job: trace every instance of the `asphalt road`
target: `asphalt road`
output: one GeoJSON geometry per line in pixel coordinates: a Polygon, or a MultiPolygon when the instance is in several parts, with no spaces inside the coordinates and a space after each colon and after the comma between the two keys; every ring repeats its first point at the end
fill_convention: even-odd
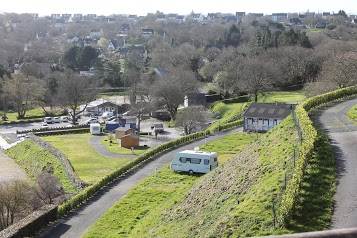
{"type": "Polygon", "coordinates": [[[348,120],[346,115],[349,108],[357,104],[357,100],[356,98],[340,103],[338,103],[330,106],[319,115],[318,120],[326,132],[331,141],[331,142],[334,147],[337,159],[338,179],[337,192],[336,190],[335,198],[336,204],[331,226],[331,229],[350,228],[357,227],[357,155],[357,126],[348,120]]]}
{"type": "MultiPolygon", "coordinates": [[[[186,149],[193,149],[206,141],[203,139],[187,145],[186,145],[159,157],[153,161],[143,166],[143,167],[124,178],[119,179],[92,198],[77,210],[72,212],[65,218],[59,221],[51,228],[39,237],[46,238],[54,238],[63,237],[70,238],[81,237],[89,227],[122,197],[127,194],[130,189],[143,179],[151,174],[155,172],[155,168],[159,168],[165,165],[171,161],[176,152],[186,149]]],[[[231,131],[221,132],[207,138],[207,142],[213,141],[219,139],[224,136],[232,133],[236,133],[242,131],[242,127],[231,131]]]]}

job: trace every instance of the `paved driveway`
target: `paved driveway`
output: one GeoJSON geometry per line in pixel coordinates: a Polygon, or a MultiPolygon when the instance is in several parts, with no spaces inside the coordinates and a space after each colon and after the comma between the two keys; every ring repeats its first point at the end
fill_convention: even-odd
{"type": "MultiPolygon", "coordinates": [[[[127,194],[130,189],[138,183],[138,182],[154,172],[156,168],[163,166],[171,161],[176,152],[186,149],[191,149],[204,143],[204,139],[198,141],[169,152],[159,157],[153,161],[147,164],[127,177],[117,180],[110,186],[109,186],[88,201],[85,205],[73,212],[66,218],[57,222],[55,226],[46,232],[40,237],[52,238],[63,237],[70,238],[81,237],[89,227],[122,197],[127,194]]],[[[222,137],[231,133],[236,133],[243,130],[241,128],[230,131],[217,133],[216,135],[207,138],[207,142],[219,139],[222,137]]]]}
{"type": "Polygon", "coordinates": [[[355,97],[354,99],[332,105],[322,112],[318,119],[327,133],[336,152],[338,171],[339,174],[337,190],[335,196],[336,204],[331,227],[333,229],[357,227],[357,126],[349,121],[346,116],[348,109],[357,104],[357,100],[355,97]]]}

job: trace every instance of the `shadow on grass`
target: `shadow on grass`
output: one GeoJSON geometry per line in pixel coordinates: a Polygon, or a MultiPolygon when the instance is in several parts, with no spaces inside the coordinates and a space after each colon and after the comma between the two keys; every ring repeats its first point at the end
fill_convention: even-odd
{"type": "Polygon", "coordinates": [[[338,158],[343,158],[342,152],[336,147],[334,148],[330,143],[326,135],[325,135],[318,131],[317,148],[314,152],[312,157],[306,168],[299,199],[292,218],[287,228],[293,232],[300,232],[324,230],[329,228],[334,208],[334,201],[333,197],[336,187],[336,181],[338,174],[344,173],[344,164],[343,159],[336,163],[335,156],[338,158]]]}

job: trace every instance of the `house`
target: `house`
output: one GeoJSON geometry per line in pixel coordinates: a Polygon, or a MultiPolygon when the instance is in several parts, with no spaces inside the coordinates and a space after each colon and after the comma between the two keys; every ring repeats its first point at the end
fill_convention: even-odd
{"type": "Polygon", "coordinates": [[[225,21],[228,23],[236,23],[237,21],[237,20],[236,16],[230,15],[225,17],[225,21]]]}
{"type": "Polygon", "coordinates": [[[135,134],[128,134],[130,135],[126,135],[119,139],[119,143],[121,147],[130,148],[134,147],[138,147],[139,145],[139,139],[140,141],[139,135],[135,134]]]}
{"type": "Polygon", "coordinates": [[[175,22],[180,23],[184,23],[186,19],[187,18],[183,15],[178,15],[175,20],[175,22]]]}
{"type": "MultiPolygon", "coordinates": [[[[87,106],[85,110],[86,111],[83,111],[83,114],[101,114],[105,112],[116,112],[117,106],[116,104],[106,100],[102,99],[98,99],[98,100],[90,102],[87,106]]],[[[80,105],[80,111],[81,111],[84,109],[85,105],[80,105]]]]}
{"type": "Polygon", "coordinates": [[[14,29],[15,28],[22,23],[22,21],[18,19],[14,19],[16,20],[11,20],[11,25],[14,29]]]}
{"type": "Polygon", "coordinates": [[[111,17],[104,17],[106,18],[102,18],[101,21],[101,22],[105,23],[109,23],[110,24],[115,23],[116,19],[115,21],[115,18],[111,17]]]}
{"type": "Polygon", "coordinates": [[[315,28],[320,29],[324,29],[326,26],[326,21],[322,20],[320,20],[315,26],[315,28]]]}
{"type": "Polygon", "coordinates": [[[74,14],[73,17],[75,19],[78,21],[83,21],[83,14],[74,14]]]}
{"type": "Polygon", "coordinates": [[[249,13],[258,18],[260,17],[263,17],[265,15],[262,13],[249,13]]]}
{"type": "Polygon", "coordinates": [[[206,97],[204,93],[189,93],[191,94],[187,94],[184,98],[184,107],[195,106],[206,106],[206,97]]]}
{"type": "Polygon", "coordinates": [[[147,38],[153,35],[155,31],[153,30],[155,29],[149,28],[142,28],[142,36],[145,38],[147,38]]]}
{"type": "Polygon", "coordinates": [[[289,21],[290,24],[295,25],[300,25],[301,23],[301,19],[299,18],[290,18],[289,21]]]}
{"type": "Polygon", "coordinates": [[[128,23],[125,23],[121,24],[121,30],[125,32],[130,30],[131,28],[130,24],[128,23]]]}
{"type": "Polygon", "coordinates": [[[155,67],[154,70],[155,73],[161,77],[163,77],[167,71],[165,71],[165,69],[161,67],[155,67]]]}
{"type": "Polygon", "coordinates": [[[101,29],[92,29],[90,33],[90,37],[93,38],[101,38],[104,34],[103,30],[101,29]]]}
{"type": "Polygon", "coordinates": [[[34,20],[38,19],[39,18],[39,14],[37,13],[30,13],[30,14],[34,20]]]}
{"type": "Polygon", "coordinates": [[[164,14],[158,14],[157,17],[156,22],[165,22],[166,23],[167,22],[166,15],[164,14]]]}
{"type": "Polygon", "coordinates": [[[176,19],[178,15],[179,14],[169,13],[171,14],[167,14],[167,19],[170,20],[176,20],[176,19]]]}
{"type": "Polygon", "coordinates": [[[107,48],[108,48],[109,51],[115,51],[117,48],[117,41],[112,39],[111,39],[109,43],[107,48]]]}
{"type": "Polygon", "coordinates": [[[60,17],[66,21],[68,21],[72,16],[72,14],[62,14],[62,17],[60,17]]]}
{"type": "Polygon", "coordinates": [[[95,14],[88,14],[84,16],[83,17],[83,21],[92,21],[96,19],[97,17],[97,15],[95,14]]]}
{"type": "Polygon", "coordinates": [[[56,28],[60,28],[64,27],[65,23],[65,20],[61,18],[60,19],[56,19],[54,25],[56,28]]]}
{"type": "Polygon", "coordinates": [[[357,24],[357,19],[352,19],[351,23],[353,24],[357,24]]]}
{"type": "Polygon", "coordinates": [[[201,22],[202,20],[203,22],[204,16],[202,14],[198,13],[191,13],[189,16],[189,18],[195,21],[201,22]]]}
{"type": "Polygon", "coordinates": [[[329,12],[323,12],[322,15],[322,19],[328,19],[331,15],[331,13],[329,12]]]}
{"type": "Polygon", "coordinates": [[[117,127],[119,128],[115,129],[115,135],[116,139],[119,139],[125,136],[130,134],[134,134],[135,133],[135,129],[134,129],[127,127],[117,127]]]}
{"type": "Polygon", "coordinates": [[[128,20],[136,21],[137,19],[137,15],[129,15],[128,18],[128,20]]]}
{"type": "Polygon", "coordinates": [[[236,18],[238,22],[243,22],[243,20],[246,15],[246,13],[244,12],[236,12],[236,18]]]}
{"type": "Polygon", "coordinates": [[[51,14],[52,19],[57,19],[61,18],[61,14],[51,14]]]}
{"type": "Polygon", "coordinates": [[[269,130],[277,125],[289,115],[292,111],[292,105],[280,103],[252,103],[245,111],[242,116],[244,120],[243,129],[244,131],[248,131],[265,132],[269,130]]]}
{"type": "Polygon", "coordinates": [[[288,14],[286,13],[273,13],[271,17],[274,22],[285,22],[288,18],[288,14]]]}

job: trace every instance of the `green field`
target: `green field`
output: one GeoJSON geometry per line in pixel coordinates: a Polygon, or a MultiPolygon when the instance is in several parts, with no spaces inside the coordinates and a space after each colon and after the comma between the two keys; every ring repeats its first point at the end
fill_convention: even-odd
{"type": "Polygon", "coordinates": [[[274,92],[264,93],[264,95],[259,95],[258,100],[258,102],[301,102],[305,100],[307,98],[306,97],[302,92],[302,91],[290,91],[288,92],[274,92]]]}
{"type": "MultiPolygon", "coordinates": [[[[128,149],[123,147],[119,147],[118,145],[118,141],[115,139],[112,140],[112,143],[110,143],[108,137],[104,137],[101,139],[101,143],[105,146],[107,150],[113,153],[128,155],[131,155],[132,153],[131,149],[128,149]]],[[[150,148],[148,147],[140,146],[134,148],[134,153],[137,155],[139,155],[143,153],[150,148]]]]}
{"type": "MultiPolygon", "coordinates": [[[[198,175],[193,176],[183,173],[176,173],[166,168],[159,169],[158,177],[151,175],[136,186],[122,199],[114,206],[91,227],[89,231],[84,237],[94,237],[103,236],[108,237],[125,236],[140,237],[132,233],[132,229],[140,229],[138,224],[145,226],[147,225],[139,222],[145,218],[145,221],[149,223],[148,216],[153,217],[159,216],[163,210],[173,206],[176,202],[180,201],[197,180],[206,177],[198,175]]],[[[219,155],[219,164],[223,164],[229,158],[246,147],[254,141],[256,137],[253,135],[243,133],[240,133],[227,136],[218,141],[208,143],[207,145],[200,145],[201,150],[217,151],[219,155]]]]}
{"type": "Polygon", "coordinates": [[[347,118],[356,124],[357,124],[357,105],[356,105],[352,107],[348,110],[347,114],[347,118]]]}
{"type": "Polygon", "coordinates": [[[12,158],[25,170],[28,177],[33,181],[37,178],[35,177],[42,172],[44,168],[53,168],[54,175],[61,183],[66,192],[75,192],[75,187],[71,184],[66,175],[65,171],[60,162],[50,151],[46,150],[30,140],[25,140],[25,141],[13,147],[5,152],[12,158]]]}
{"type": "Polygon", "coordinates": [[[74,169],[74,170],[79,177],[86,182],[91,183],[95,182],[109,173],[129,162],[129,159],[115,159],[106,157],[101,155],[97,153],[93,147],[89,144],[88,139],[91,134],[84,134],[80,135],[68,135],[54,136],[42,137],[43,140],[48,142],[65,154],[69,160],[74,169]]]}

